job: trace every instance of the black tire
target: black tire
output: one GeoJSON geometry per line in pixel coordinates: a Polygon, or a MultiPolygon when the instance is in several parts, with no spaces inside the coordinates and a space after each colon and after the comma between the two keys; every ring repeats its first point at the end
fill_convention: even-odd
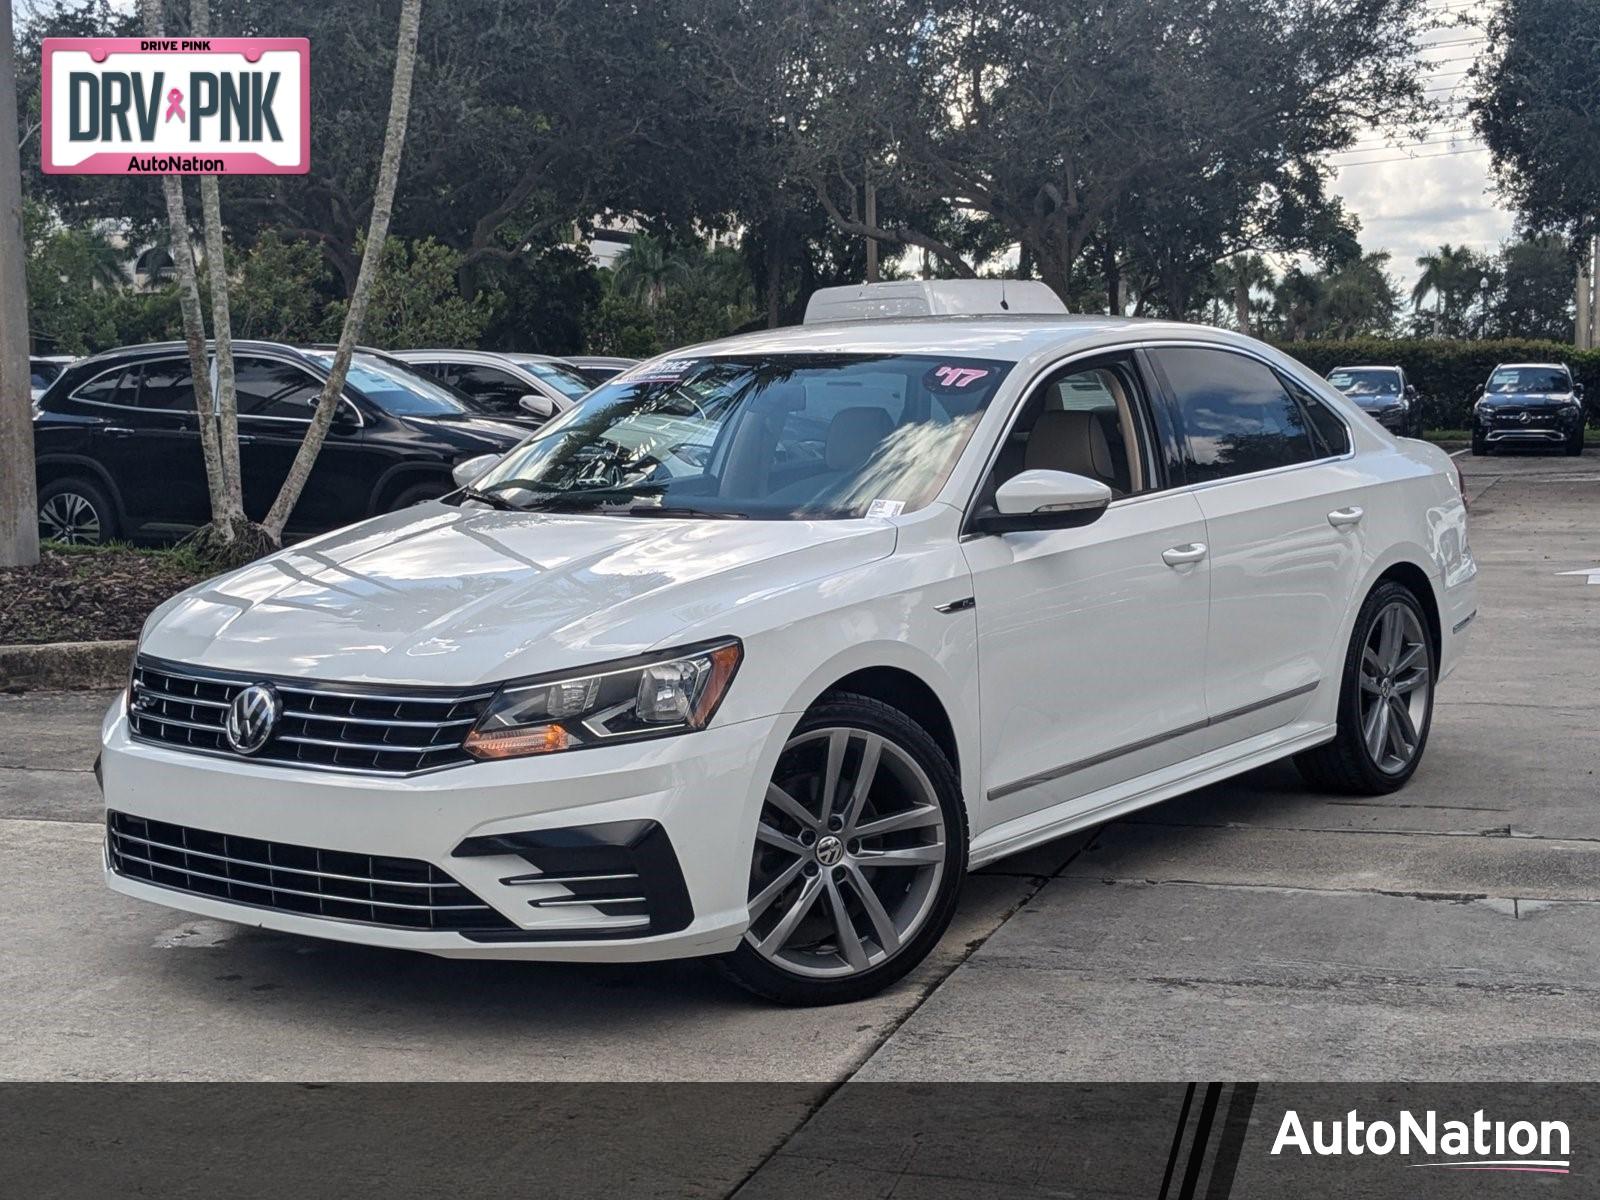
{"type": "Polygon", "coordinates": [[[1307,785],[1318,791],[1368,796],[1392,793],[1405,785],[1419,766],[1426,748],[1433,708],[1433,690],[1437,682],[1438,649],[1426,615],[1416,595],[1406,585],[1390,580],[1379,585],[1368,596],[1358,614],[1342,670],[1336,737],[1331,742],[1295,756],[1294,762],[1307,785]],[[1417,730],[1417,743],[1408,763],[1399,770],[1383,770],[1374,760],[1362,735],[1361,692],[1361,668],[1364,651],[1380,614],[1397,602],[1412,611],[1424,636],[1429,686],[1425,716],[1417,730]]]}
{"type": "Polygon", "coordinates": [[[69,477],[52,480],[38,491],[39,539],[62,541],[72,544],[103,544],[115,539],[120,528],[114,503],[99,482],[82,477],[69,477]]]}
{"type": "Polygon", "coordinates": [[[1585,445],[1585,430],[1581,425],[1566,442],[1564,449],[1567,456],[1575,457],[1583,455],[1585,445]]]}
{"type": "Polygon", "coordinates": [[[385,506],[385,511],[396,511],[442,497],[454,489],[453,483],[442,480],[423,481],[409,486],[396,493],[389,503],[385,506]]]}
{"type": "Polygon", "coordinates": [[[892,743],[914,761],[932,785],[943,818],[945,859],[929,910],[916,932],[885,960],[857,974],[836,978],[816,978],[792,973],[761,954],[746,938],[738,949],[718,960],[723,972],[742,987],[766,999],[787,1005],[825,1005],[862,1000],[897,982],[927,957],[945,933],[956,909],[968,862],[968,828],[958,778],[947,756],[925,730],[899,710],[876,699],[850,693],[829,693],[808,711],[790,737],[791,743],[809,731],[842,727],[878,736],[892,743]]]}
{"type": "Polygon", "coordinates": [[[1481,436],[1473,435],[1471,443],[1471,453],[1473,457],[1485,456],[1489,454],[1489,450],[1487,444],[1481,436]]]}

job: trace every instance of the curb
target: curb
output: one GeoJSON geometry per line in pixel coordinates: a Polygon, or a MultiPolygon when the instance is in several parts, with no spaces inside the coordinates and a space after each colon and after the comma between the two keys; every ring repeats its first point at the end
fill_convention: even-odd
{"type": "Polygon", "coordinates": [[[0,645],[0,690],[11,692],[34,690],[73,690],[119,688],[126,684],[136,644],[134,640],[53,643],[29,645],[0,645]]]}

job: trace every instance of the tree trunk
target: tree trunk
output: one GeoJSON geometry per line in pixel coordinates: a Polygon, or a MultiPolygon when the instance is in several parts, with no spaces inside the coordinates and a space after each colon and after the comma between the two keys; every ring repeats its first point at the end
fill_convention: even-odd
{"type": "Polygon", "coordinates": [[[367,238],[331,369],[303,442],[263,525],[274,540],[279,540],[308,479],[331,424],[343,388],[354,347],[359,338],[385,247],[408,120],[422,0],[402,0],[390,107],[367,238]]]}
{"type": "MultiPolygon", "coordinates": [[[[219,184],[216,175],[200,176],[203,230],[212,303],[212,325],[217,376],[215,399],[226,507],[222,513],[213,512],[213,524],[233,526],[245,523],[238,431],[234,363],[231,344],[231,316],[220,208],[219,184]]],[[[197,38],[210,35],[209,0],[191,0],[191,33],[197,38]]]]}
{"type": "Polygon", "coordinates": [[[778,228],[769,227],[769,235],[766,240],[765,273],[765,294],[767,314],[767,328],[776,328],[780,325],[782,259],[780,247],[781,232],[778,228]]]}
{"type": "Polygon", "coordinates": [[[1233,287],[1235,315],[1239,332],[1250,334],[1250,303],[1251,283],[1248,275],[1245,257],[1241,255],[1235,258],[1233,266],[1234,270],[1233,287]]]}
{"type": "Polygon", "coordinates": [[[1106,288],[1108,314],[1122,316],[1121,307],[1122,299],[1120,270],[1114,245],[1107,238],[1102,247],[1102,271],[1106,288]]]}
{"type": "Polygon", "coordinates": [[[6,3],[0,14],[0,567],[27,566],[39,562],[38,526],[28,349],[28,319],[18,146],[12,4],[6,3]]]}
{"type": "MultiPolygon", "coordinates": [[[[228,494],[205,353],[205,335],[193,254],[180,176],[168,174],[161,178],[171,236],[171,252],[178,284],[178,293],[194,391],[213,522],[217,527],[218,540],[224,545],[232,540],[233,528],[224,518],[228,510],[228,494]]],[[[162,0],[143,0],[143,12],[147,35],[155,39],[163,34],[162,0]]]]}
{"type": "Polygon", "coordinates": [[[1069,309],[1070,279],[1070,264],[1064,261],[1062,256],[1040,249],[1035,251],[1037,265],[1040,279],[1049,286],[1069,309]]]}

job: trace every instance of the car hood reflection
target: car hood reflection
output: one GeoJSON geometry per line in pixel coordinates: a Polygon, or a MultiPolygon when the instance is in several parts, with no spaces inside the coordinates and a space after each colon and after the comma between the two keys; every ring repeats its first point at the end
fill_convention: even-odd
{"type": "Polygon", "coordinates": [[[704,521],[462,509],[435,502],[368,521],[285,550],[183,593],[157,612],[141,649],[147,654],[196,665],[329,680],[467,685],[591,664],[665,645],[692,629],[697,637],[737,631],[728,609],[776,590],[806,584],[886,556],[895,546],[895,528],[880,521],[704,521]]]}

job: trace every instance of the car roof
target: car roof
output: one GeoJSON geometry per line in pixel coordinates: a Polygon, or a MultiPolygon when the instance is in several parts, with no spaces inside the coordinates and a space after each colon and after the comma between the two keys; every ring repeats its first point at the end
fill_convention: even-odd
{"type": "Polygon", "coordinates": [[[1514,362],[1498,364],[1494,370],[1509,369],[1533,368],[1542,369],[1559,370],[1563,371],[1567,370],[1566,364],[1551,362],[1514,362]]]}
{"type": "Polygon", "coordinates": [[[1353,370],[1391,370],[1398,371],[1402,369],[1397,365],[1388,364],[1353,364],[1334,367],[1331,372],[1353,370]]]}
{"type": "Polygon", "coordinates": [[[934,353],[1020,362],[1036,354],[1104,341],[1108,335],[1124,334],[1137,341],[1177,337],[1259,348],[1263,344],[1236,333],[1209,326],[1140,318],[1088,314],[1082,315],[948,316],[827,322],[757,331],[670,352],[669,358],[692,353],[712,355],[805,353],[934,353]]]}
{"type": "MultiPolygon", "coordinates": [[[[99,352],[76,361],[76,365],[114,365],[117,361],[135,362],[147,359],[187,353],[187,342],[167,341],[119,347],[99,352]]],[[[304,358],[304,352],[297,348],[283,343],[251,339],[235,339],[230,343],[234,353],[274,353],[304,358]]],[[[208,352],[214,349],[214,341],[208,338],[204,345],[208,352]]]]}
{"type": "Polygon", "coordinates": [[[551,355],[510,351],[492,351],[438,348],[425,348],[389,352],[394,356],[407,361],[426,359],[453,359],[465,361],[481,360],[519,362],[545,362],[566,363],[564,359],[551,355]]]}

